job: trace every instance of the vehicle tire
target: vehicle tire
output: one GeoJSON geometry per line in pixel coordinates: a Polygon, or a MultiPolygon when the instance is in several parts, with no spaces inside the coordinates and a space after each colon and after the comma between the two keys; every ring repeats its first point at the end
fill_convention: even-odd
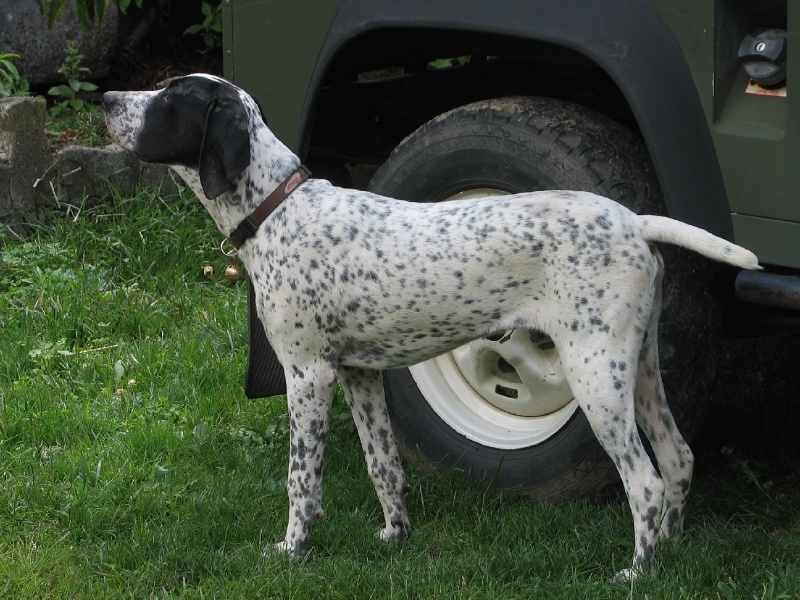
{"type": "MultiPolygon", "coordinates": [[[[601,448],[562,377],[556,349],[543,335],[516,329],[500,339],[482,339],[414,367],[385,372],[387,402],[401,452],[431,468],[458,469],[503,489],[514,489],[537,499],[557,500],[598,495],[617,489],[618,477],[612,463],[601,448]],[[543,367],[552,371],[541,384],[533,382],[526,369],[543,367]]],[[[644,144],[627,128],[580,105],[554,99],[519,97],[484,101],[458,108],[431,120],[410,135],[393,152],[374,177],[369,188],[376,193],[412,201],[437,202],[468,196],[512,193],[549,189],[587,190],[612,198],[638,213],[665,214],[665,204],[644,144]]],[[[720,324],[708,262],[687,251],[667,246],[661,248],[667,263],[659,335],[662,374],[668,399],[682,432],[689,440],[696,430],[704,410],[718,362],[720,324]]]]}

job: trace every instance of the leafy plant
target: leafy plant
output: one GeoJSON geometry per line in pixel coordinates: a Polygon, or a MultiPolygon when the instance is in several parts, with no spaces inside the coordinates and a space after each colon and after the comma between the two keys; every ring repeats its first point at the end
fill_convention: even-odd
{"type": "Polygon", "coordinates": [[[99,89],[95,84],[81,79],[91,71],[86,67],[80,65],[84,57],[74,45],[73,40],[67,40],[66,60],[57,71],[67,78],[67,84],[51,87],[47,95],[66,98],[53,108],[53,112],[57,114],[71,109],[77,111],[83,109],[86,104],[83,100],[77,97],[78,92],[90,92],[99,89]]]}
{"type": "Polygon", "coordinates": [[[24,96],[29,95],[29,84],[27,80],[21,76],[18,70],[11,60],[13,58],[20,58],[19,54],[9,53],[0,53],[0,98],[5,98],[15,96],[24,96]]]}
{"type": "Polygon", "coordinates": [[[102,112],[91,104],[84,103],[84,108],[78,111],[66,111],[56,114],[48,113],[45,122],[45,132],[49,140],[56,143],[77,144],[96,148],[105,146],[111,143],[111,139],[108,133],[102,112]]]}
{"type": "MultiPolygon", "coordinates": [[[[75,12],[78,20],[84,29],[88,30],[93,24],[102,20],[109,4],[109,0],[75,0],[75,12]]],[[[41,14],[46,18],[48,27],[52,28],[64,12],[68,4],[66,0],[36,0],[41,14]]],[[[142,8],[142,0],[116,0],[121,12],[125,13],[133,1],[138,8],[142,8]]]]}
{"type": "Polygon", "coordinates": [[[184,35],[201,35],[204,43],[207,49],[213,49],[221,46],[222,29],[221,4],[213,5],[205,0],[202,4],[201,9],[204,19],[202,23],[196,24],[189,27],[184,31],[184,35]]]}

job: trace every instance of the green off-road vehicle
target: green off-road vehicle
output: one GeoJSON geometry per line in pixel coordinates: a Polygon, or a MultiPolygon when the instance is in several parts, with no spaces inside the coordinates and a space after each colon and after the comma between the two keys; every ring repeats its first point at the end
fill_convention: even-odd
{"type": "MultiPolygon", "coordinates": [[[[474,195],[502,194],[543,189],[582,189],[608,196],[637,211],[664,214],[704,228],[755,251],[766,271],[738,273],[673,248],[663,248],[668,265],[659,341],[666,394],[686,437],[694,435],[712,386],[722,334],[796,325],[800,294],[800,202],[800,89],[800,39],[800,3],[786,0],[497,0],[492,2],[416,0],[224,0],[224,75],[259,99],[272,130],[301,156],[316,176],[407,200],[437,202],[474,195]]],[[[541,333],[518,330],[475,342],[410,369],[385,373],[386,392],[396,434],[404,452],[436,468],[454,468],[537,498],[565,498],[602,492],[617,476],[575,402],[560,368],[558,349],[541,333]]],[[[258,328],[251,331],[251,397],[268,393],[256,380],[277,366],[257,351],[258,328]]]]}

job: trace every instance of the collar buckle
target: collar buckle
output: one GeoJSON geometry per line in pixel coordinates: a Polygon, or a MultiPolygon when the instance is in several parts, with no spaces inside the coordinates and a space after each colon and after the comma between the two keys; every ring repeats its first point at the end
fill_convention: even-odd
{"type": "Polygon", "coordinates": [[[230,235],[228,239],[232,245],[238,249],[245,241],[254,235],[257,230],[260,223],[255,223],[252,218],[252,216],[249,216],[244,219],[230,235]]]}

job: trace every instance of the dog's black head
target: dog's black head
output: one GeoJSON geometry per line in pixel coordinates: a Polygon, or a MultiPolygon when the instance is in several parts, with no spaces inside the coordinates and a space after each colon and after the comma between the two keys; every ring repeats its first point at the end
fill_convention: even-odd
{"type": "Polygon", "coordinates": [[[249,117],[236,88],[222,80],[194,75],[176,79],[154,96],[144,112],[144,121],[135,150],[143,161],[181,165],[198,170],[201,184],[206,197],[213,199],[231,188],[237,178],[250,163],[250,144],[249,117]]]}

